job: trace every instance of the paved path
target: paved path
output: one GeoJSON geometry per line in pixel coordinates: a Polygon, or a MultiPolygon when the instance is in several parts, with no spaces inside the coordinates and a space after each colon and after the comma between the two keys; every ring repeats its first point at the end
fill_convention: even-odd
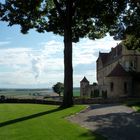
{"type": "Polygon", "coordinates": [[[85,110],[74,116],[69,117],[68,119],[73,122],[78,123],[82,126],[87,128],[108,138],[108,140],[140,140],[140,113],[136,113],[132,108],[122,105],[93,105],[91,106],[85,110]]]}

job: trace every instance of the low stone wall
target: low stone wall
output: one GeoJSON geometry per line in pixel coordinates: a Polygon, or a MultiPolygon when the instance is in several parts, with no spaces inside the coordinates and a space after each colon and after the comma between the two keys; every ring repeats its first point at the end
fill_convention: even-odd
{"type": "Polygon", "coordinates": [[[2,100],[0,100],[0,103],[27,103],[40,104],[46,104],[57,105],[61,105],[62,103],[63,102],[57,101],[51,101],[40,99],[20,99],[12,98],[14,99],[11,98],[7,99],[9,98],[2,100]]]}
{"type": "Polygon", "coordinates": [[[140,102],[140,98],[112,98],[114,99],[109,98],[105,99],[101,98],[97,98],[85,99],[80,99],[76,98],[78,99],[74,99],[74,103],[77,104],[106,104],[119,103],[123,103],[127,101],[133,101],[139,99],[140,102]]]}
{"type": "MultiPolygon", "coordinates": [[[[104,104],[119,103],[123,103],[129,101],[129,102],[138,100],[140,103],[140,98],[136,98],[137,97],[133,98],[117,98],[113,99],[107,98],[108,99],[98,98],[94,98],[84,99],[78,98],[74,98],[74,104],[104,104]]],[[[8,98],[4,99],[0,99],[0,103],[25,103],[40,104],[44,104],[57,105],[61,105],[62,103],[62,101],[49,100],[43,99],[23,99],[11,98],[8,98]]]]}

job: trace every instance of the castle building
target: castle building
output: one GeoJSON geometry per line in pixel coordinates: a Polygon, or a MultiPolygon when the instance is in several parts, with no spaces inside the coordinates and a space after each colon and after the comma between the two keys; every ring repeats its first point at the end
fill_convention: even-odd
{"type": "MultiPolygon", "coordinates": [[[[98,88],[100,95],[104,92],[106,92],[108,97],[112,97],[110,98],[116,97],[135,96],[140,96],[140,52],[137,50],[126,50],[128,49],[124,46],[120,44],[114,48],[113,47],[109,53],[103,53],[99,52],[99,56],[96,62],[97,74],[98,88]]],[[[92,90],[87,90],[85,88],[85,92],[82,91],[83,93],[83,95],[88,94],[89,97],[92,92],[92,90]],[[86,93],[86,91],[87,91],[89,92],[86,93]]],[[[84,85],[84,84],[82,83],[87,82],[84,78],[81,84],[81,89],[83,89],[84,85]]],[[[86,87],[86,83],[85,86],[86,87]]]]}
{"type": "Polygon", "coordinates": [[[96,93],[98,89],[98,85],[96,83],[90,84],[86,77],[84,77],[80,82],[80,96],[83,97],[90,97],[88,98],[96,96],[95,93],[95,91],[96,93]]]}

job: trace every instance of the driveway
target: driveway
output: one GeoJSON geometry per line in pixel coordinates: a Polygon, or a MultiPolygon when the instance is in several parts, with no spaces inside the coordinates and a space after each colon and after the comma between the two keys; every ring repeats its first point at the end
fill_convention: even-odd
{"type": "Polygon", "coordinates": [[[80,125],[89,129],[92,131],[102,135],[108,138],[108,140],[140,140],[140,113],[136,113],[132,108],[122,105],[114,104],[106,104],[102,105],[100,104],[96,104],[98,105],[94,105],[90,106],[85,110],[74,116],[69,117],[68,119],[73,122],[76,123],[80,124],[80,125]]]}

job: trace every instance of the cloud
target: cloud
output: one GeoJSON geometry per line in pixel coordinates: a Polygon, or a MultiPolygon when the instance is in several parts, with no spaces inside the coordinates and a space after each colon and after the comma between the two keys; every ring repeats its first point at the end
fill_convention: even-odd
{"type": "Polygon", "coordinates": [[[46,74],[50,71],[55,73],[55,72],[59,71],[63,72],[63,43],[53,40],[50,41],[41,43],[42,45],[41,49],[39,49],[41,50],[35,53],[33,51],[30,55],[31,63],[33,72],[34,72],[36,80],[38,78],[39,78],[42,73],[46,73],[46,74]]]}
{"type": "Polygon", "coordinates": [[[0,50],[0,64],[11,65],[23,64],[27,64],[28,62],[28,53],[32,50],[28,48],[4,48],[0,50]]]}
{"type": "Polygon", "coordinates": [[[95,40],[83,39],[80,43],[74,44],[74,56],[73,61],[74,59],[74,65],[83,64],[90,64],[96,61],[97,59],[98,53],[99,55],[99,51],[105,52],[109,52],[111,47],[115,47],[120,41],[114,41],[112,37],[108,36],[104,37],[106,38],[95,40]]]}
{"type": "Polygon", "coordinates": [[[36,56],[31,56],[31,61],[32,69],[35,74],[35,79],[37,79],[44,70],[45,68],[45,62],[43,58],[39,56],[35,57],[36,56]]]}
{"type": "MultiPolygon", "coordinates": [[[[0,49],[0,84],[5,83],[10,83],[6,85],[14,85],[14,84],[20,87],[21,85],[24,86],[31,85],[35,87],[38,87],[42,85],[46,85],[46,87],[52,87],[52,85],[59,81],[63,83],[64,75],[63,53],[64,47],[63,42],[58,41],[53,38],[54,39],[47,42],[44,42],[40,43],[40,48],[38,48],[34,49],[25,47],[15,48],[14,47],[10,48],[4,48],[0,49]]],[[[96,61],[99,51],[106,52],[110,51],[110,47],[115,47],[118,42],[116,42],[111,38],[108,35],[107,37],[102,39],[96,40],[82,39],[79,43],[75,44],[73,44],[73,56],[74,78],[74,86],[79,86],[79,83],[81,79],[82,79],[85,75],[92,84],[96,79],[96,61]]]]}
{"type": "Polygon", "coordinates": [[[22,47],[20,48],[5,48],[1,49],[0,54],[0,65],[1,83],[2,81],[5,83],[9,81],[10,81],[12,84],[15,78],[16,80],[14,81],[18,83],[16,84],[24,84],[31,83],[33,84],[38,83],[42,83],[42,81],[52,83],[51,80],[52,82],[53,76],[56,81],[56,77],[60,78],[58,75],[58,72],[60,76],[61,75],[61,78],[63,77],[63,43],[61,43],[57,41],[52,40],[48,42],[41,45],[43,46],[38,49],[34,49],[22,47]],[[45,75],[46,77],[46,78],[44,77],[45,75]],[[19,81],[17,80],[20,79],[19,81]],[[55,74],[56,72],[56,76],[55,74]]]}

